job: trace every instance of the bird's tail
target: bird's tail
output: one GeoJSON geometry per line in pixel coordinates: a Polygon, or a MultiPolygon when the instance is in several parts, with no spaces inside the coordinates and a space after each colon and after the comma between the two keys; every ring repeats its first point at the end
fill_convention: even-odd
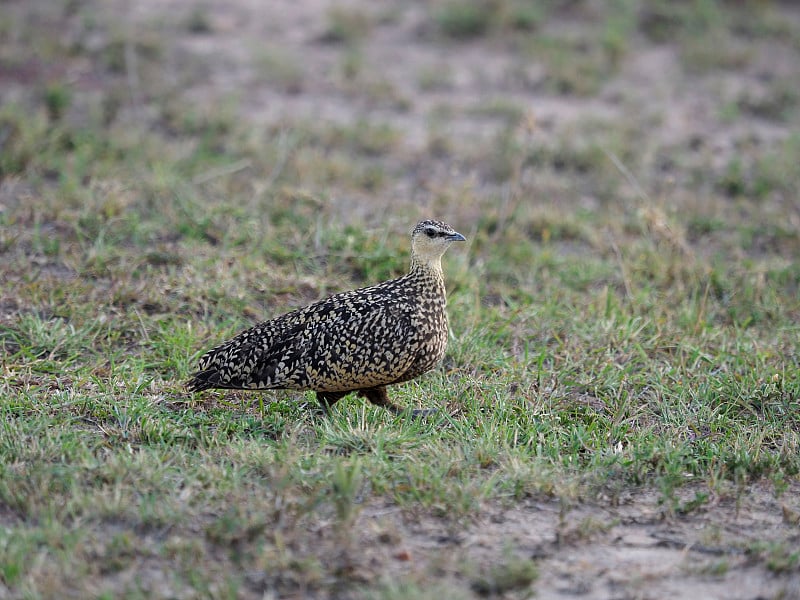
{"type": "Polygon", "coordinates": [[[219,377],[219,372],[215,369],[207,369],[194,373],[186,383],[186,389],[190,392],[197,392],[208,389],[219,387],[220,382],[219,377]]]}

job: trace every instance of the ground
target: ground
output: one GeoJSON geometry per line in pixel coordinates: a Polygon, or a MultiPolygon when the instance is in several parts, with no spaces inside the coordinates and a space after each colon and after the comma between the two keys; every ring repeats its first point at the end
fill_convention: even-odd
{"type": "Polygon", "coordinates": [[[793,2],[444,0],[435,2],[336,1],[5,1],[0,19],[0,341],[4,377],[0,395],[0,598],[68,597],[418,598],[800,598],[800,292],[800,9],[793,2]],[[409,229],[425,216],[445,220],[469,239],[445,256],[452,334],[447,358],[433,374],[392,391],[398,402],[439,408],[438,417],[417,422],[345,398],[328,418],[309,413],[310,394],[187,393],[182,386],[199,353],[251,323],[338,291],[397,275],[406,267],[409,229]]]}

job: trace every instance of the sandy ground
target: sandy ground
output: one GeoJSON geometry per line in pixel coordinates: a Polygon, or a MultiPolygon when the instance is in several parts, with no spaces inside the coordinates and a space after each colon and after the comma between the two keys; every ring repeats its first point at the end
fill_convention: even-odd
{"type": "MultiPolygon", "coordinates": [[[[800,487],[795,485],[778,501],[769,486],[756,486],[740,497],[714,498],[701,509],[685,516],[669,512],[654,493],[632,490],[614,506],[590,503],[567,508],[551,501],[525,501],[511,508],[488,508],[476,523],[459,531],[445,528],[433,521],[406,524],[379,508],[365,510],[358,522],[364,532],[371,532],[363,541],[377,570],[410,576],[416,572],[437,573],[457,579],[456,572],[464,573],[464,565],[474,565],[475,572],[508,553],[519,560],[534,559],[539,567],[539,578],[531,587],[537,598],[560,599],[579,597],[602,599],[716,598],[721,599],[800,598],[800,576],[796,573],[765,572],[762,554],[751,550],[760,544],[783,543],[796,549],[800,535],[793,510],[800,487]],[[380,542],[390,538],[390,544],[380,542]]],[[[690,501],[695,491],[684,490],[681,496],[690,501]]]]}

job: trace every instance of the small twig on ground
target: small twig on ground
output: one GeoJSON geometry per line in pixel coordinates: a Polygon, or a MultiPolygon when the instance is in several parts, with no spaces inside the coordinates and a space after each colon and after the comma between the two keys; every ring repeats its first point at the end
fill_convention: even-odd
{"type": "Polygon", "coordinates": [[[650,197],[639,183],[637,179],[615,154],[606,148],[601,146],[601,149],[625,178],[632,187],[638,196],[643,200],[650,203],[650,197]]]}
{"type": "Polygon", "coordinates": [[[610,244],[614,253],[621,272],[623,282],[628,300],[632,300],[633,296],[632,289],[629,276],[623,260],[622,252],[616,242],[610,234],[609,236],[610,244]]]}
{"type": "Polygon", "coordinates": [[[125,40],[124,49],[124,56],[127,81],[131,97],[131,103],[134,113],[138,119],[141,113],[141,101],[142,97],[141,90],[141,84],[138,71],[138,58],[134,43],[129,37],[125,40]]]}
{"type": "Polygon", "coordinates": [[[217,178],[233,174],[250,167],[252,163],[250,159],[243,159],[233,163],[210,170],[193,178],[193,183],[197,185],[203,184],[217,178]]]}

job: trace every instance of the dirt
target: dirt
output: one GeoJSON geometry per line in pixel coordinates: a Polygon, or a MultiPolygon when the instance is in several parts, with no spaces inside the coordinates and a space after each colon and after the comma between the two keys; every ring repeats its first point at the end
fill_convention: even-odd
{"type": "MultiPolygon", "coordinates": [[[[533,584],[520,586],[513,597],[525,597],[534,592],[537,598],[552,599],[581,597],[601,599],[716,598],[723,599],[800,598],[800,577],[794,568],[780,568],[781,553],[776,552],[771,570],[765,568],[765,556],[777,546],[796,552],[800,538],[796,509],[799,487],[796,483],[777,500],[770,485],[752,486],[743,495],[710,496],[705,504],[685,514],[676,514],[652,491],[632,490],[616,504],[589,502],[569,507],[549,500],[525,500],[510,507],[488,506],[476,522],[456,531],[428,517],[417,522],[401,519],[399,511],[384,507],[365,509],[357,524],[363,536],[358,545],[375,570],[412,579],[431,574],[462,588],[498,564],[531,561],[538,566],[539,577],[533,584]]],[[[690,487],[681,492],[682,501],[689,501],[704,491],[690,487]]]]}

